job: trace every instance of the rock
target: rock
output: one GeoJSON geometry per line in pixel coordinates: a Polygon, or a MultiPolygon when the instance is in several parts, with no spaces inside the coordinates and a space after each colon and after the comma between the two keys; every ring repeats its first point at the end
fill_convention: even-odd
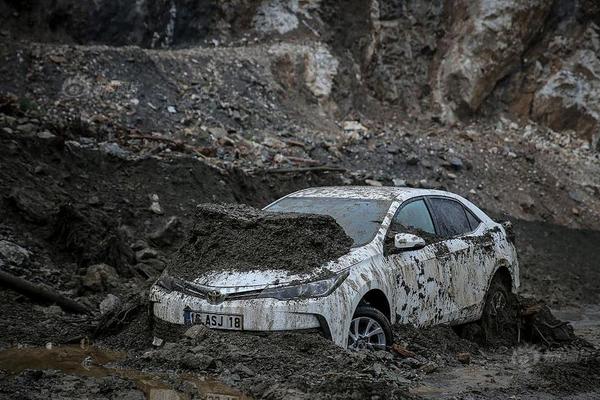
{"type": "Polygon", "coordinates": [[[452,168],[457,171],[462,170],[464,166],[463,161],[459,158],[455,157],[450,160],[449,163],[452,168]]]}
{"type": "Polygon", "coordinates": [[[396,343],[392,345],[391,350],[394,353],[402,357],[407,358],[415,358],[416,354],[413,352],[407,349],[403,346],[399,344],[396,343]]]}
{"type": "Polygon", "coordinates": [[[38,127],[35,125],[31,123],[27,123],[19,125],[18,124],[17,129],[18,131],[24,134],[32,134],[36,132],[38,127]]]}
{"type": "Polygon", "coordinates": [[[457,360],[461,363],[466,365],[471,363],[471,354],[468,352],[461,352],[457,354],[457,360]]]}
{"type": "Polygon", "coordinates": [[[414,153],[412,153],[408,155],[406,162],[409,165],[416,165],[418,164],[420,160],[419,157],[414,153]]]}
{"type": "Polygon", "coordinates": [[[314,50],[306,53],[304,64],[305,63],[304,77],[307,88],[312,92],[315,97],[323,99],[328,98],[333,87],[333,80],[337,74],[338,64],[338,60],[331,54],[327,48],[320,46],[314,50]]]}
{"type": "Polygon", "coordinates": [[[5,264],[11,265],[20,266],[29,260],[31,253],[27,250],[20,246],[16,244],[6,240],[0,240],[0,257],[4,260],[5,264]]]}
{"type": "Polygon", "coordinates": [[[584,203],[585,201],[585,195],[582,191],[575,189],[577,190],[570,191],[568,192],[568,196],[573,200],[578,203],[584,203]]]}
{"type": "Polygon", "coordinates": [[[119,277],[115,269],[107,264],[96,264],[98,265],[93,265],[87,268],[86,273],[83,278],[82,283],[85,288],[95,292],[101,292],[117,286],[119,277]]]}
{"type": "Polygon", "coordinates": [[[543,85],[535,92],[531,109],[531,117],[538,122],[543,124],[556,131],[574,130],[581,137],[593,143],[600,138],[600,78],[600,37],[595,28],[590,26],[583,34],[580,41],[582,45],[565,60],[563,60],[561,69],[553,70],[553,74],[545,77],[543,85]]]}
{"type": "Polygon", "coordinates": [[[448,122],[453,122],[478,110],[483,102],[495,87],[498,81],[505,77],[512,68],[520,63],[522,54],[544,25],[544,21],[551,10],[553,2],[549,0],[533,0],[529,1],[513,0],[499,1],[478,0],[470,2],[461,1],[453,6],[457,13],[447,37],[452,38],[445,54],[441,56],[435,79],[438,83],[433,92],[434,101],[439,104],[442,110],[442,119],[448,122]]]}
{"type": "Polygon", "coordinates": [[[436,363],[432,362],[429,362],[418,368],[427,374],[434,372],[438,369],[438,365],[436,363]]]}
{"type": "Polygon", "coordinates": [[[205,371],[211,369],[215,367],[215,362],[214,358],[205,354],[186,354],[180,361],[180,366],[185,369],[194,370],[205,371]]]}
{"type": "Polygon", "coordinates": [[[164,212],[159,202],[159,198],[157,194],[153,194],[150,196],[151,202],[151,204],[148,210],[158,215],[162,215],[165,213],[164,212]]]}
{"type": "Polygon", "coordinates": [[[223,138],[227,136],[227,132],[224,128],[220,127],[210,127],[209,129],[208,127],[208,132],[216,139],[218,139],[223,138]]]}
{"type": "Polygon", "coordinates": [[[46,140],[51,140],[57,137],[57,136],[46,130],[43,131],[36,134],[39,139],[46,140]]]}
{"type": "Polygon", "coordinates": [[[407,185],[407,181],[403,179],[397,178],[393,178],[392,181],[394,186],[403,187],[404,187],[407,185]]]}
{"type": "Polygon", "coordinates": [[[120,308],[122,303],[119,297],[116,296],[112,294],[108,294],[100,304],[99,307],[101,314],[105,314],[116,310],[120,308]]]}
{"type": "Polygon", "coordinates": [[[153,244],[160,247],[165,247],[173,245],[182,235],[181,229],[181,221],[176,216],[172,216],[167,219],[166,223],[153,232],[148,236],[149,241],[153,244]]]}
{"type": "Polygon", "coordinates": [[[297,12],[298,2],[288,2],[281,0],[270,0],[261,2],[261,3],[256,12],[253,22],[255,29],[261,32],[269,33],[270,32],[277,32],[280,34],[284,34],[294,30],[298,27],[298,18],[294,12],[294,8],[290,8],[290,6],[295,7],[297,12]]]}
{"type": "Polygon", "coordinates": [[[158,254],[159,253],[155,250],[150,248],[145,248],[141,250],[140,250],[135,253],[136,260],[139,262],[150,259],[154,259],[157,258],[158,254]]]}
{"type": "Polygon", "coordinates": [[[148,243],[145,241],[140,239],[140,240],[135,241],[131,246],[131,249],[134,251],[138,251],[148,247],[148,243]]]}
{"type": "Polygon", "coordinates": [[[102,202],[98,196],[91,196],[88,200],[88,204],[92,206],[97,206],[102,205],[102,202]]]}
{"type": "Polygon", "coordinates": [[[184,335],[186,337],[200,340],[206,337],[210,334],[209,328],[205,326],[200,324],[196,324],[187,329],[184,335]]]}
{"type": "Polygon", "coordinates": [[[383,183],[379,181],[370,179],[365,179],[365,183],[370,186],[381,187],[383,186],[383,183]]]}
{"type": "Polygon", "coordinates": [[[177,111],[175,107],[173,106],[169,106],[168,105],[167,110],[170,114],[174,114],[178,112],[177,111]]]}
{"type": "Polygon", "coordinates": [[[130,153],[122,148],[116,143],[108,143],[104,142],[106,143],[100,143],[99,145],[99,149],[109,155],[126,160],[130,155],[130,153]]]}
{"type": "Polygon", "coordinates": [[[535,200],[530,196],[524,193],[519,193],[517,196],[518,203],[525,212],[531,212],[535,206],[535,200]]]}

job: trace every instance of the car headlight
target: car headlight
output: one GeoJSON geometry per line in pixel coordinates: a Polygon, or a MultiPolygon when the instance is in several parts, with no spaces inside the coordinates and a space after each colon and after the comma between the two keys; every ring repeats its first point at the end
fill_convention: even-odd
{"type": "Polygon", "coordinates": [[[301,298],[322,297],[329,295],[348,277],[350,271],[346,270],[329,278],[321,280],[294,285],[267,289],[263,290],[257,297],[263,297],[274,298],[280,300],[288,300],[301,298]]]}

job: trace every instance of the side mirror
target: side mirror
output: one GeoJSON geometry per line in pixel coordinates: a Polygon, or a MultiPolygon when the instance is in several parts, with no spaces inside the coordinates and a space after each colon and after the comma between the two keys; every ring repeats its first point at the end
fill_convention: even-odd
{"type": "Polygon", "coordinates": [[[399,233],[394,236],[394,247],[399,250],[405,250],[416,249],[424,247],[426,244],[425,240],[418,236],[412,234],[406,233],[399,233]]]}

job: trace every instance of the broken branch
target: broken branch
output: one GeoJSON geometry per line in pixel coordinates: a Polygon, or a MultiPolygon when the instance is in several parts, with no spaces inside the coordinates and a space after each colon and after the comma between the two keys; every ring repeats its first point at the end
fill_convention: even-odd
{"type": "Polygon", "coordinates": [[[22,278],[16,276],[4,271],[0,271],[0,284],[5,286],[31,298],[39,299],[54,303],[56,304],[65,310],[80,313],[90,313],[90,310],[84,305],[66,297],[54,290],[44,285],[34,284],[22,278]]]}

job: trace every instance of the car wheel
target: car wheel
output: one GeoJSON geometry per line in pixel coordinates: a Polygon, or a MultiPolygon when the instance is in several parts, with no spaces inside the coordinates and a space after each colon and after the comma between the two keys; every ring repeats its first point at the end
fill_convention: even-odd
{"type": "Polygon", "coordinates": [[[486,300],[482,316],[480,323],[484,342],[489,344],[500,343],[515,343],[518,338],[518,309],[515,295],[509,289],[500,276],[495,276],[491,283],[486,296],[486,300]]]}
{"type": "Polygon", "coordinates": [[[356,311],[351,322],[348,337],[348,349],[355,350],[361,350],[365,349],[374,350],[384,350],[392,344],[392,331],[390,322],[382,312],[370,306],[359,306],[356,311]]]}

